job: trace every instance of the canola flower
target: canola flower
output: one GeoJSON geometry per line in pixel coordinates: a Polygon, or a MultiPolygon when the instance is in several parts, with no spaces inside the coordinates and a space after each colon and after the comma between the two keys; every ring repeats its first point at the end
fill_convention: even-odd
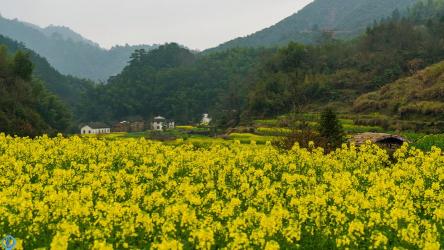
{"type": "Polygon", "coordinates": [[[333,249],[439,249],[444,247],[444,156],[437,147],[428,153],[404,146],[390,159],[386,152],[371,144],[360,147],[346,146],[325,156],[321,149],[302,149],[297,146],[287,152],[281,152],[270,146],[245,145],[215,146],[209,149],[195,149],[192,145],[168,146],[143,139],[113,140],[59,136],[55,138],[42,137],[34,139],[0,136],[0,236],[13,235],[17,240],[17,249],[240,249],[333,249]]]}

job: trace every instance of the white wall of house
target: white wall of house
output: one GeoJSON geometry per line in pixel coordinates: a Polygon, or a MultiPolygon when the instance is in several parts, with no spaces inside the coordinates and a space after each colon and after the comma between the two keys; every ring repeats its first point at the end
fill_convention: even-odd
{"type": "Polygon", "coordinates": [[[209,116],[208,114],[203,114],[203,117],[201,121],[201,124],[208,125],[212,120],[209,116]]]}
{"type": "Polygon", "coordinates": [[[155,123],[154,121],[152,125],[153,129],[153,130],[158,131],[162,131],[164,128],[164,122],[158,121],[160,122],[155,121],[155,123]]]}
{"type": "Polygon", "coordinates": [[[81,129],[81,134],[94,134],[94,129],[90,128],[92,127],[87,126],[83,126],[81,129]]]}
{"type": "Polygon", "coordinates": [[[174,129],[175,127],[175,122],[158,121],[154,121],[152,124],[152,126],[153,130],[158,131],[163,131],[165,129],[174,129]]]}
{"type": "Polygon", "coordinates": [[[96,128],[96,129],[89,127],[91,126],[86,125],[81,128],[81,134],[105,134],[110,133],[110,128],[96,128]]]}

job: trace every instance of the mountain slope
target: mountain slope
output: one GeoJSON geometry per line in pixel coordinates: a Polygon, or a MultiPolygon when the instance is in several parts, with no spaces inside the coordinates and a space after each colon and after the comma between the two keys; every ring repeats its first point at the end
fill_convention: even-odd
{"type": "Polygon", "coordinates": [[[99,47],[101,47],[97,44],[90,40],[85,38],[79,34],[70,29],[69,27],[51,25],[47,27],[40,30],[48,36],[48,37],[57,36],[61,36],[62,39],[67,40],[71,40],[75,42],[81,42],[86,43],[92,46],[99,47]]]}
{"type": "Polygon", "coordinates": [[[269,51],[254,49],[235,49],[208,55],[195,54],[191,51],[176,44],[165,44],[150,52],[138,51],[132,55],[132,59],[129,65],[118,75],[109,79],[108,85],[98,85],[94,91],[89,92],[89,103],[85,104],[84,120],[98,119],[107,120],[120,120],[135,116],[150,118],[160,115],[174,119],[178,122],[185,122],[196,121],[201,118],[201,114],[206,113],[221,114],[222,112],[211,112],[217,109],[235,110],[239,113],[241,103],[246,100],[247,85],[242,84],[242,78],[255,68],[262,58],[270,55],[269,51]]]}
{"type": "Polygon", "coordinates": [[[168,44],[147,53],[140,51],[134,54],[130,63],[121,74],[110,79],[107,85],[101,85],[92,92],[89,100],[93,102],[85,106],[86,120],[99,117],[104,120],[118,120],[133,116],[149,118],[158,115],[163,115],[179,122],[189,122],[204,113],[211,113],[215,122],[225,127],[235,126],[242,119],[270,118],[287,114],[296,108],[305,111],[318,111],[329,105],[342,112],[353,113],[352,106],[357,97],[376,90],[425,67],[444,60],[444,18],[444,7],[438,4],[418,5],[414,7],[402,18],[393,17],[377,23],[358,38],[346,41],[335,40],[318,45],[304,45],[293,43],[279,49],[244,48],[232,49],[215,53],[194,54],[181,48],[176,44],[168,44]]]}
{"type": "Polygon", "coordinates": [[[312,43],[319,39],[323,30],[327,30],[334,31],[337,36],[346,37],[358,34],[374,21],[391,15],[393,11],[397,9],[402,10],[418,1],[416,0],[316,0],[297,13],[285,19],[273,26],[260,31],[246,37],[238,38],[223,44],[213,50],[217,50],[236,47],[265,47],[286,44],[291,41],[305,43],[312,43]]]}
{"type": "Polygon", "coordinates": [[[377,91],[369,93],[359,97],[354,104],[354,110],[358,112],[365,113],[380,112],[388,115],[395,116],[400,119],[425,119],[430,122],[444,120],[444,61],[442,61],[414,74],[413,76],[401,79],[385,86],[377,91]]]}
{"type": "Polygon", "coordinates": [[[150,50],[158,46],[145,45],[135,46],[120,46],[107,50],[101,48],[94,43],[84,38],[70,29],[65,27],[51,26],[43,28],[27,23],[16,20],[10,20],[0,16],[0,34],[6,36],[23,43],[29,48],[46,58],[52,66],[62,73],[88,79],[105,81],[111,76],[118,74],[126,66],[130,56],[136,49],[142,48],[146,50],[150,50]]]}
{"type": "Polygon", "coordinates": [[[29,55],[21,51],[17,52],[14,56],[9,55],[4,46],[0,46],[0,132],[13,135],[26,136],[34,136],[46,133],[64,132],[69,127],[71,120],[71,115],[62,102],[55,96],[47,91],[37,79],[32,77],[33,69],[32,63],[29,59],[29,55]]]}
{"type": "MultiPolygon", "coordinates": [[[[291,112],[294,107],[311,111],[319,111],[327,105],[331,105],[342,112],[353,112],[351,108],[354,101],[363,94],[375,91],[386,85],[408,76],[426,67],[444,60],[444,49],[442,45],[444,40],[444,0],[439,0],[413,6],[402,18],[393,17],[378,23],[366,31],[363,35],[358,38],[347,41],[339,41],[335,40],[319,45],[304,45],[292,43],[282,48],[255,75],[254,85],[250,89],[249,112],[257,117],[273,117],[291,112]]],[[[396,104],[389,107],[381,104],[377,93],[356,102],[355,112],[377,112],[376,106],[381,105],[381,110],[386,111],[396,108],[396,104]]],[[[438,112],[440,104],[426,96],[421,101],[430,102],[420,104],[426,112],[438,112]],[[426,106],[432,102],[434,107],[426,106]]],[[[409,119],[408,112],[418,115],[418,111],[398,110],[404,119],[409,119]]],[[[408,84],[406,89],[413,89],[408,84]]],[[[399,95],[394,93],[394,99],[399,95]]]]}
{"type": "Polygon", "coordinates": [[[93,87],[93,83],[86,80],[79,79],[71,76],[65,76],[61,74],[56,70],[42,57],[18,43],[6,37],[0,35],[0,45],[4,45],[10,53],[15,53],[20,50],[30,54],[30,59],[35,66],[33,74],[44,82],[45,87],[50,91],[58,96],[71,107],[73,107],[80,102],[82,96],[93,87]]]}

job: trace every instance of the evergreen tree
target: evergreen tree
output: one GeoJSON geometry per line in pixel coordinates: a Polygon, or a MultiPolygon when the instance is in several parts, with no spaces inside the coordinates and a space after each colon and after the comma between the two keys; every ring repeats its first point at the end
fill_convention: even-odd
{"type": "Polygon", "coordinates": [[[320,135],[328,141],[328,146],[331,148],[336,148],[340,146],[344,141],[344,134],[343,130],[342,125],[338,119],[336,114],[332,109],[328,108],[322,112],[320,122],[319,131],[320,135]]]}

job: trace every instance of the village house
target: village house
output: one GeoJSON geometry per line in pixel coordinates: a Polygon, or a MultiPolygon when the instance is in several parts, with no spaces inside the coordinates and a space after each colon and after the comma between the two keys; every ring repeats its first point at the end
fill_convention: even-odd
{"type": "Polygon", "coordinates": [[[202,117],[201,124],[204,125],[209,125],[212,120],[209,116],[208,114],[203,114],[203,119],[202,117]]]}
{"type": "Polygon", "coordinates": [[[135,122],[130,122],[130,132],[141,132],[145,130],[145,122],[143,121],[133,121],[135,122]]]}
{"type": "Polygon", "coordinates": [[[152,129],[156,131],[163,131],[167,129],[174,129],[175,127],[175,122],[171,120],[167,120],[167,119],[161,116],[158,116],[154,118],[152,124],[152,129]]]}
{"type": "Polygon", "coordinates": [[[129,127],[130,123],[127,121],[120,121],[122,122],[115,123],[112,128],[112,132],[129,132],[129,127]]]}
{"type": "Polygon", "coordinates": [[[94,123],[89,123],[81,127],[81,134],[107,134],[111,132],[111,128],[110,127],[103,123],[97,122],[92,122],[94,123]]]}
{"type": "Polygon", "coordinates": [[[143,121],[132,121],[134,122],[126,121],[122,121],[117,123],[116,123],[113,125],[112,132],[141,132],[145,130],[145,122],[143,121]]]}

